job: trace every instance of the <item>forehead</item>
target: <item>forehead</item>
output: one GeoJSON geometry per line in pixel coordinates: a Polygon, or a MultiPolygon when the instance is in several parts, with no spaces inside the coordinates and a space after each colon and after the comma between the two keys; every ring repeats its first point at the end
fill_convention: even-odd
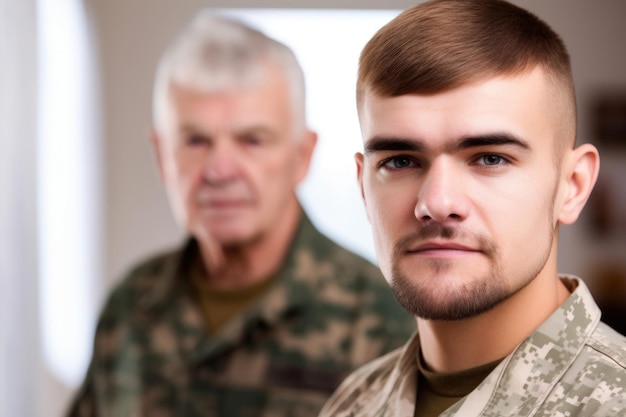
{"type": "Polygon", "coordinates": [[[245,98],[252,97],[265,100],[269,97],[278,100],[288,99],[288,86],[284,72],[273,62],[257,62],[254,66],[243,71],[229,71],[225,69],[218,71],[198,74],[202,71],[197,71],[184,78],[170,80],[169,87],[170,97],[200,95],[206,96],[231,95],[245,98]]]}
{"type": "Polygon", "coordinates": [[[530,72],[514,76],[499,76],[440,93],[428,95],[406,95],[395,97],[381,97],[366,91],[359,107],[359,118],[364,141],[375,137],[416,138],[434,146],[445,141],[472,135],[487,134],[493,132],[506,132],[529,141],[544,141],[555,136],[557,123],[555,110],[550,96],[553,92],[548,79],[541,69],[537,68],[530,72]]]}
{"type": "Polygon", "coordinates": [[[287,122],[291,116],[290,99],[287,82],[282,72],[274,66],[265,66],[263,71],[253,80],[247,79],[240,82],[233,81],[216,85],[211,88],[204,88],[200,85],[192,85],[171,83],[168,92],[169,97],[168,102],[169,112],[174,122],[189,122],[193,121],[200,124],[213,124],[218,121],[225,124],[230,123],[266,123],[271,124],[287,122]]]}

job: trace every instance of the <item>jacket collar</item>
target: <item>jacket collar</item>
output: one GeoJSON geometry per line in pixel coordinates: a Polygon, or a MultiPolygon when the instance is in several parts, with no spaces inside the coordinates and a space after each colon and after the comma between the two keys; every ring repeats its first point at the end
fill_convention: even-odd
{"type": "Polygon", "coordinates": [[[583,281],[573,276],[562,276],[561,279],[572,292],[566,301],[504,360],[496,368],[472,393],[442,414],[446,417],[479,415],[482,410],[497,410],[499,415],[509,415],[524,416],[529,414],[544,401],[563,375],[571,366],[588,341],[600,320],[600,311],[583,281]]]}
{"type": "Polygon", "coordinates": [[[310,306],[324,280],[331,277],[332,265],[320,258],[318,250],[327,246],[327,238],[316,229],[304,211],[303,211],[284,262],[277,274],[275,283],[257,303],[229,322],[216,335],[209,335],[205,328],[201,311],[193,300],[192,287],[189,282],[187,268],[194,256],[199,256],[198,242],[191,238],[187,239],[182,249],[167,258],[160,277],[155,277],[156,284],[140,301],[144,307],[152,309],[166,309],[172,312],[169,327],[185,330],[179,341],[181,353],[190,361],[196,363],[224,352],[245,338],[260,337],[257,333],[275,326],[286,317],[300,313],[310,306]]]}
{"type": "MultiPolygon", "coordinates": [[[[504,359],[474,391],[440,415],[443,417],[466,417],[479,416],[485,410],[497,410],[497,415],[507,415],[524,416],[541,404],[571,365],[584,347],[600,320],[600,311],[583,281],[576,277],[562,275],[561,279],[571,292],[567,300],[545,321],[509,355],[504,359]]],[[[419,338],[417,332],[405,346],[400,357],[385,384],[380,395],[376,396],[378,403],[372,404],[372,409],[379,411],[373,415],[389,417],[397,415],[413,415],[417,388],[417,372],[416,358],[420,351],[419,338]]]]}

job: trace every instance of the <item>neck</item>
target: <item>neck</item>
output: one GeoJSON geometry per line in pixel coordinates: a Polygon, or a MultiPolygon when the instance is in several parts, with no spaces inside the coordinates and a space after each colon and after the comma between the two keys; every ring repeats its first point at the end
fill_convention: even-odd
{"type": "Polygon", "coordinates": [[[547,265],[543,272],[524,288],[491,310],[475,317],[458,321],[437,321],[418,319],[419,334],[422,353],[428,368],[436,372],[454,372],[472,368],[498,360],[508,355],[559,307],[569,295],[569,291],[558,278],[555,264],[552,268],[547,265]]]}
{"type": "Polygon", "coordinates": [[[263,233],[250,240],[234,245],[223,245],[213,242],[199,242],[202,257],[209,281],[214,287],[222,289],[234,289],[247,287],[268,278],[279,269],[287,252],[301,216],[301,210],[298,202],[296,199],[280,217],[281,222],[263,233]]]}

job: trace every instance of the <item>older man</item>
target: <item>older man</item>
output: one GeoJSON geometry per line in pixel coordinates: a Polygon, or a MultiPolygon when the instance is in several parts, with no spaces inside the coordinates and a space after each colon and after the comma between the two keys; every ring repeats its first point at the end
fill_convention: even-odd
{"type": "Polygon", "coordinates": [[[316,416],[328,396],[351,370],[401,344],[416,327],[412,318],[397,306],[377,267],[337,245],[315,229],[298,202],[295,189],[306,176],[317,136],[306,127],[303,74],[292,52],[282,44],[239,22],[203,13],[177,39],[159,62],[154,91],[154,144],[163,181],[175,215],[190,236],[180,249],[152,258],[133,269],[110,296],[98,324],[92,361],[84,384],[69,412],[69,416],[227,416],[316,416]]]}

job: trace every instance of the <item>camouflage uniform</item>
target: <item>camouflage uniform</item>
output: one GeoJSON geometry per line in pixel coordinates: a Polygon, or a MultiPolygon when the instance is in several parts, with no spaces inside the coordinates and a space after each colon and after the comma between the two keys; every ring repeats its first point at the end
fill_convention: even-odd
{"type": "MultiPolygon", "coordinates": [[[[573,277],[562,277],[570,289],[576,288],[565,302],[534,332],[503,360],[475,390],[440,415],[447,417],[554,416],[626,416],[626,338],[600,322],[600,311],[584,283],[573,277]]],[[[417,355],[419,351],[419,340],[416,334],[405,346],[359,369],[346,380],[325,406],[320,416],[351,417],[377,416],[412,417],[414,413],[417,385],[417,355]]]]}
{"type": "Polygon", "coordinates": [[[273,287],[252,306],[229,322],[213,336],[208,335],[201,311],[194,297],[189,277],[184,271],[192,256],[197,256],[197,244],[191,239],[183,250],[155,258],[133,270],[112,293],[101,315],[96,332],[93,357],[85,382],[70,409],[68,416],[98,416],[107,417],[156,416],[300,417],[317,416],[323,404],[345,376],[361,365],[403,344],[415,329],[415,319],[399,308],[380,272],[374,265],[333,243],[315,229],[304,214],[291,248],[273,287]]]}

